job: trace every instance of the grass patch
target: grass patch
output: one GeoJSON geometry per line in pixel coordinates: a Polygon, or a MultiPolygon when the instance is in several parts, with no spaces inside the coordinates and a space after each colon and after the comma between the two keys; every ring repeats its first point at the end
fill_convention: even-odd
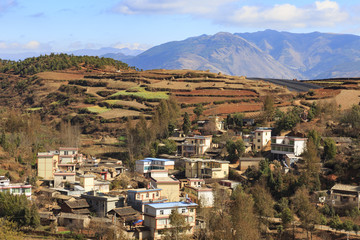
{"type": "Polygon", "coordinates": [[[105,100],[105,102],[111,105],[114,105],[118,103],[119,102],[121,101],[117,100],[105,100]]]}
{"type": "Polygon", "coordinates": [[[60,101],[55,101],[51,103],[49,104],[51,105],[59,105],[60,103],[60,101]]]}
{"type": "Polygon", "coordinates": [[[92,106],[94,107],[88,107],[86,108],[89,112],[94,113],[102,113],[112,110],[104,107],[96,106],[92,106]]]}
{"type": "Polygon", "coordinates": [[[2,169],[0,169],[0,170],[0,174],[1,176],[6,175],[4,174],[9,171],[2,169]]]}
{"type": "Polygon", "coordinates": [[[27,108],[27,111],[36,111],[44,109],[41,107],[36,107],[34,108],[27,108]]]}
{"type": "Polygon", "coordinates": [[[120,91],[116,93],[111,95],[110,97],[123,96],[132,96],[141,98],[146,99],[168,99],[169,97],[168,92],[156,91],[157,92],[146,91],[145,88],[139,87],[135,87],[127,90],[120,91]]]}

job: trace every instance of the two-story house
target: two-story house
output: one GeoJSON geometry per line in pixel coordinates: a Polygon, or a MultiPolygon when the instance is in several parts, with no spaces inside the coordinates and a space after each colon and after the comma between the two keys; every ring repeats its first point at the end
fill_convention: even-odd
{"type": "Polygon", "coordinates": [[[174,169],[174,166],[175,164],[173,160],[156,158],[144,158],[146,159],[136,161],[136,172],[146,175],[150,175],[148,174],[153,170],[170,170],[174,169]]]}
{"type": "Polygon", "coordinates": [[[192,235],[194,231],[195,224],[196,218],[196,210],[197,204],[188,202],[170,202],[168,203],[159,203],[149,204],[145,205],[144,216],[144,225],[150,229],[151,239],[161,239],[164,235],[166,229],[170,229],[172,227],[169,218],[172,212],[172,211],[176,211],[185,217],[186,223],[190,226],[186,232],[187,234],[192,235]]]}
{"type": "Polygon", "coordinates": [[[10,183],[10,179],[9,179],[4,176],[0,176],[0,192],[7,193],[9,193],[13,195],[24,195],[29,199],[31,199],[31,194],[32,186],[28,184],[18,183],[10,183]]]}
{"type": "Polygon", "coordinates": [[[185,176],[188,178],[214,178],[223,179],[228,178],[229,172],[229,161],[225,161],[210,159],[202,159],[199,158],[195,159],[185,159],[185,176]]]}
{"type": "Polygon", "coordinates": [[[182,142],[182,156],[186,157],[195,156],[199,156],[204,155],[206,151],[210,148],[211,148],[212,140],[212,136],[205,136],[195,135],[191,137],[186,137],[184,142],[182,142]]]}
{"type": "Polygon", "coordinates": [[[127,204],[131,206],[135,209],[142,212],[144,211],[144,206],[145,204],[154,203],[162,203],[167,201],[167,198],[161,194],[161,189],[151,189],[142,188],[138,189],[132,189],[128,190],[127,195],[127,204]]]}
{"type": "Polygon", "coordinates": [[[293,154],[296,156],[300,156],[306,149],[306,144],[307,138],[302,138],[287,136],[275,136],[271,138],[271,152],[273,155],[275,160],[276,159],[282,160],[284,159],[286,154],[293,154]]]}

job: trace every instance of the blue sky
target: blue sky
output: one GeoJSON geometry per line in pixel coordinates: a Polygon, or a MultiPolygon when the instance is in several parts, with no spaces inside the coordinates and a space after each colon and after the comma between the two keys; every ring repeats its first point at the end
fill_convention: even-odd
{"type": "Polygon", "coordinates": [[[360,11],[360,2],[356,0],[320,0],[316,1],[304,0],[300,1],[290,0],[266,1],[250,0],[101,0],[0,0],[0,53],[5,53],[66,51],[85,48],[118,47],[116,48],[128,47],[132,49],[146,49],[152,46],[170,41],[181,40],[194,36],[205,34],[214,34],[221,31],[230,32],[253,32],[270,29],[293,32],[311,32],[315,31],[337,33],[348,33],[360,35],[360,20],[357,15],[360,11]]]}

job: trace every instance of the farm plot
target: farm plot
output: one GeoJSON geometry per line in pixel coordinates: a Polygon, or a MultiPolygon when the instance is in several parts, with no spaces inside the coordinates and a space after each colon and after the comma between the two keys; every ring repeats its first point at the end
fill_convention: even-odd
{"type": "Polygon", "coordinates": [[[239,112],[249,112],[260,111],[262,108],[262,103],[246,104],[242,103],[238,103],[236,104],[225,104],[215,105],[210,108],[205,110],[204,113],[204,115],[210,115],[216,113],[214,114],[222,115],[234,113],[239,112]]]}
{"type": "MultiPolygon", "coordinates": [[[[138,111],[122,109],[113,109],[108,111],[100,113],[99,116],[100,116],[105,119],[121,118],[125,117],[129,117],[140,116],[142,113],[138,111]]],[[[144,116],[146,116],[145,114],[144,116]]]]}
{"type": "Polygon", "coordinates": [[[176,91],[178,92],[173,92],[171,93],[177,96],[201,96],[228,97],[237,97],[235,96],[241,97],[239,96],[246,97],[256,97],[257,95],[254,91],[244,90],[228,90],[210,89],[202,89],[198,90],[194,90],[189,92],[182,92],[176,91]]]}
{"type": "Polygon", "coordinates": [[[42,72],[35,75],[39,76],[38,77],[43,79],[50,80],[73,80],[82,79],[84,78],[84,74],[80,74],[61,72],[42,72]]]}
{"type": "Polygon", "coordinates": [[[106,100],[105,102],[111,105],[118,106],[130,107],[138,109],[150,109],[150,108],[143,104],[139,103],[135,101],[131,101],[117,100],[106,100]]]}
{"type": "Polygon", "coordinates": [[[308,99],[318,99],[331,98],[337,96],[342,91],[339,89],[324,89],[320,88],[322,89],[317,89],[313,90],[314,94],[313,96],[308,97],[308,99]]]}
{"type": "Polygon", "coordinates": [[[145,88],[142,88],[138,87],[136,88],[132,88],[125,91],[120,91],[116,93],[111,95],[110,98],[114,99],[115,98],[125,96],[130,96],[139,98],[147,100],[155,100],[168,99],[169,97],[168,92],[164,92],[156,91],[154,92],[150,91],[146,91],[145,88]]]}

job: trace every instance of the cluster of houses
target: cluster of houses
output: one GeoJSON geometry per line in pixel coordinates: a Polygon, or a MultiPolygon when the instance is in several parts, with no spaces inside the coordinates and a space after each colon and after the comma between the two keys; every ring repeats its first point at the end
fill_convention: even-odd
{"type": "MultiPolygon", "coordinates": [[[[229,161],[220,160],[223,146],[212,142],[212,135],[200,135],[206,121],[199,123],[199,134],[186,136],[179,133],[169,138],[176,142],[177,146],[176,152],[171,156],[167,155],[160,158],[146,158],[135,162],[135,171],[141,180],[136,187],[128,187],[122,190],[111,190],[111,182],[127,170],[119,160],[102,160],[92,157],[87,157],[80,153],[78,148],[68,147],[62,147],[57,150],[45,152],[39,152],[37,156],[37,166],[38,176],[42,183],[42,187],[36,195],[37,199],[43,201],[40,217],[43,224],[55,223],[59,226],[83,228],[91,228],[91,224],[113,226],[120,223],[129,238],[146,239],[161,239],[171,226],[170,215],[174,210],[183,215],[188,225],[187,233],[192,234],[199,228],[203,226],[196,212],[198,208],[212,208],[214,199],[213,192],[213,183],[218,183],[224,191],[232,191],[242,182],[229,180],[229,161]]],[[[272,136],[272,128],[261,127],[256,129],[250,134],[241,136],[246,146],[246,151],[259,152],[266,152],[271,155],[272,159],[277,160],[282,164],[284,169],[289,169],[295,166],[306,149],[307,138],[291,136],[272,136]]],[[[359,207],[360,187],[337,184],[331,190],[330,196],[327,200],[334,206],[351,204],[359,207]]],[[[24,194],[31,200],[31,185],[25,184],[10,184],[10,180],[0,175],[0,192],[8,192],[12,194],[24,194]]],[[[263,157],[241,157],[237,169],[242,173],[250,167],[258,168],[263,157]]],[[[224,124],[217,118],[215,122],[216,129],[221,132],[224,124]]]]}

